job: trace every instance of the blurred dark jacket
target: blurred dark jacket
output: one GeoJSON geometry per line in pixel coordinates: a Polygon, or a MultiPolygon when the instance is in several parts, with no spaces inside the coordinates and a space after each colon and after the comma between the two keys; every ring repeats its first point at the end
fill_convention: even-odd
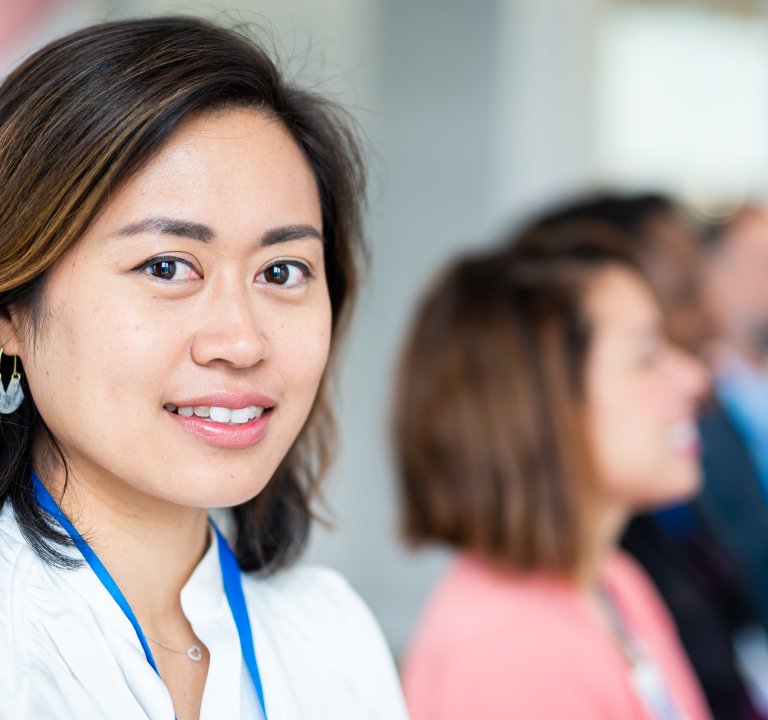
{"type": "Polygon", "coordinates": [[[717,720],[752,720],[762,717],[749,701],[736,665],[733,638],[742,630],[757,623],[768,629],[768,507],[748,448],[720,404],[713,400],[704,411],[700,421],[700,431],[703,444],[702,461],[703,483],[700,495],[690,503],[669,511],[634,517],[626,531],[621,543],[646,569],[666,602],[677,625],[680,637],[717,720]]]}
{"type": "Polygon", "coordinates": [[[714,401],[705,411],[700,421],[700,431],[703,444],[702,464],[704,483],[700,494],[695,503],[716,541],[733,563],[742,580],[746,603],[757,620],[768,630],[768,505],[752,458],[736,427],[720,404],[714,401]]]}

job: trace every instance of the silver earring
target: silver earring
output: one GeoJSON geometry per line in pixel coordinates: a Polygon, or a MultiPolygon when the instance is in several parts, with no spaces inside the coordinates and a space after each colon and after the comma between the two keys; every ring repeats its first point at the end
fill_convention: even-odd
{"type": "MultiPolygon", "coordinates": [[[[14,366],[12,375],[9,383],[7,389],[3,389],[1,373],[0,376],[0,414],[10,414],[16,411],[22,404],[24,396],[20,381],[21,375],[16,368],[16,356],[14,356],[14,366]]],[[[0,360],[2,357],[2,348],[0,348],[0,360]]]]}

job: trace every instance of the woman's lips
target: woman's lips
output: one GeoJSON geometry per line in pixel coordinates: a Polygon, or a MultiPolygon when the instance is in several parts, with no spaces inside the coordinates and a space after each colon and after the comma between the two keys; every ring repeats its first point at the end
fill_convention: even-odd
{"type": "Polygon", "coordinates": [[[228,424],[216,422],[206,417],[199,417],[195,415],[187,417],[165,410],[168,416],[179,424],[183,429],[199,439],[211,445],[226,448],[244,448],[252,446],[261,441],[265,435],[272,415],[272,408],[266,410],[258,417],[241,424],[228,424]]]}
{"type": "Polygon", "coordinates": [[[701,452],[702,448],[701,441],[697,426],[693,421],[686,421],[675,424],[670,430],[668,436],[671,447],[676,452],[686,456],[697,457],[701,452]]]}
{"type": "Polygon", "coordinates": [[[176,407],[215,406],[232,409],[241,408],[253,405],[258,407],[271,408],[276,405],[276,400],[264,394],[221,390],[212,393],[183,399],[178,397],[168,402],[176,407]]]}

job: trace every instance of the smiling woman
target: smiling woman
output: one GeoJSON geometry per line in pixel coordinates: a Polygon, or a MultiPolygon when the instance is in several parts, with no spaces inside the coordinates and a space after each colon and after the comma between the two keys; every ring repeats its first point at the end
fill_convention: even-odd
{"type": "Polygon", "coordinates": [[[311,500],[329,459],[333,425],[324,391],[327,367],[349,311],[361,247],[360,218],[364,177],[357,142],[339,110],[318,97],[287,85],[260,46],[234,32],[187,18],[163,18],[93,26],[45,47],[9,76],[0,90],[0,337],[3,374],[24,391],[0,404],[0,703],[0,717],[120,717],[177,718],[405,717],[396,677],[381,635],[364,606],[340,578],[324,570],[290,568],[307,538],[311,500]],[[235,553],[207,515],[210,508],[230,508],[235,553]]]}
{"type": "Polygon", "coordinates": [[[709,713],[665,609],[641,571],[616,548],[621,529],[634,509],[673,502],[696,491],[698,481],[695,408],[707,380],[700,364],[666,338],[661,308],[624,237],[597,223],[567,221],[509,238],[509,246],[456,260],[429,290],[417,313],[404,350],[394,408],[408,404],[409,413],[394,413],[395,444],[400,473],[405,537],[416,545],[437,540],[460,553],[433,593],[402,666],[406,695],[413,720],[524,719],[708,720],[709,713]]]}

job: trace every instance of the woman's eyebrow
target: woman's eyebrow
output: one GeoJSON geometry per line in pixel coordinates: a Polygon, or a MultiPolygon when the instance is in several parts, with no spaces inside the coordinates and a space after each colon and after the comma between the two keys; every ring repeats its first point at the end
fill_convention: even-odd
{"type": "Polygon", "coordinates": [[[164,218],[148,218],[123,227],[113,235],[121,237],[127,237],[148,232],[154,232],[188,238],[204,242],[211,242],[215,237],[215,232],[206,225],[178,219],[164,218]]]}
{"type": "Polygon", "coordinates": [[[309,225],[290,225],[271,229],[264,233],[259,244],[263,246],[267,246],[304,238],[315,238],[324,243],[325,239],[321,232],[313,226],[309,225]]]}
{"type": "MultiPolygon", "coordinates": [[[[127,237],[147,232],[153,232],[187,238],[207,243],[215,240],[216,234],[213,229],[203,224],[179,219],[165,218],[148,218],[126,226],[117,231],[114,235],[120,237],[127,237]]],[[[288,225],[271,229],[265,232],[260,239],[260,246],[268,246],[299,239],[314,237],[324,243],[324,237],[318,229],[311,225],[288,225]]]]}

